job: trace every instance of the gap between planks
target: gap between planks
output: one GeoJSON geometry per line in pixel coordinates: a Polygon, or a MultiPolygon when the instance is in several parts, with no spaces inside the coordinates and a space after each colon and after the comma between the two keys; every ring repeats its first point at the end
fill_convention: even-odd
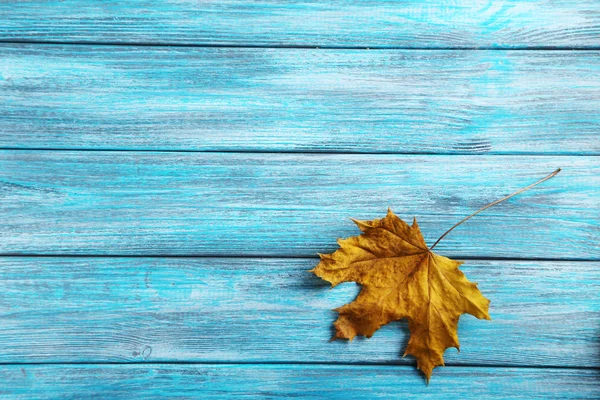
{"type": "MultiPolygon", "coordinates": [[[[26,366],[51,365],[61,366],[94,365],[147,365],[151,366],[170,365],[184,365],[215,366],[219,365],[244,366],[303,366],[307,365],[320,366],[349,366],[372,367],[393,367],[397,366],[402,368],[414,366],[417,363],[411,364],[392,362],[324,362],[276,361],[254,362],[232,361],[141,361],[120,362],[99,361],[85,361],[81,362],[0,362],[0,367],[9,366],[26,366]]],[[[573,370],[600,370],[600,367],[589,366],[585,367],[575,366],[549,365],[504,364],[457,363],[445,363],[441,368],[477,368],[496,369],[507,368],[530,369],[550,369],[573,370]]]]}
{"type": "MultiPolygon", "coordinates": [[[[11,258],[128,258],[151,259],[169,258],[178,259],[277,259],[284,260],[288,259],[301,260],[319,260],[319,255],[283,255],[265,254],[263,255],[249,254],[206,255],[202,254],[177,255],[169,254],[145,254],[141,255],[129,254],[52,254],[20,253],[0,253],[0,258],[4,257],[11,258]]],[[[524,261],[553,262],[585,262],[600,263],[600,260],[581,258],[541,258],[491,257],[463,256],[450,254],[444,256],[455,259],[474,261],[513,261],[517,262],[524,261]]]]}
{"type": "Polygon", "coordinates": [[[117,152],[122,153],[126,152],[135,153],[198,153],[221,154],[268,154],[317,155],[375,155],[438,156],[504,156],[569,157],[577,156],[586,157],[595,157],[600,155],[599,153],[593,152],[557,153],[515,152],[497,152],[491,151],[483,153],[463,152],[438,152],[396,151],[364,151],[354,150],[335,151],[325,150],[321,151],[317,150],[271,150],[267,149],[255,150],[245,150],[239,149],[235,150],[219,149],[155,149],[99,148],[42,147],[0,147],[0,151],[45,151],[68,152],[117,152]]]}
{"type": "Polygon", "coordinates": [[[600,46],[477,46],[467,47],[445,46],[431,46],[427,47],[421,46],[342,46],[313,44],[297,45],[288,44],[276,45],[257,45],[248,43],[240,44],[210,43],[191,43],[147,42],[119,42],[97,41],[72,41],[30,40],[16,39],[18,40],[2,39],[0,44],[19,44],[52,45],[95,46],[118,46],[141,47],[178,47],[201,48],[237,48],[260,49],[311,49],[334,50],[404,50],[427,51],[442,51],[446,50],[459,51],[491,51],[495,50],[528,51],[595,51],[600,50],[600,46]]]}
{"type": "MultiPolygon", "coordinates": [[[[294,366],[312,365],[317,366],[356,366],[367,367],[396,366],[404,368],[413,366],[412,364],[386,363],[382,362],[378,363],[358,362],[354,363],[350,362],[238,362],[229,362],[225,361],[219,362],[211,361],[207,362],[165,361],[158,361],[154,362],[150,361],[114,362],[97,362],[92,361],[88,362],[37,362],[9,363],[0,362],[0,366],[18,366],[55,365],[59,366],[82,365],[184,365],[209,365],[213,366],[220,365],[259,366],[277,365],[294,366]]],[[[479,368],[494,369],[507,368],[530,369],[551,369],[574,370],[600,370],[600,367],[556,366],[558,365],[540,365],[502,364],[485,364],[467,363],[463,364],[453,363],[446,363],[442,368],[479,368]]]]}

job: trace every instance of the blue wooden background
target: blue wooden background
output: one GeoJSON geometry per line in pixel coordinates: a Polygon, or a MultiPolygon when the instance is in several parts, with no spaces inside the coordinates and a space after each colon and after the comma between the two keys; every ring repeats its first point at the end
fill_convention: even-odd
{"type": "Polygon", "coordinates": [[[600,2],[596,0],[498,0],[267,1],[127,0],[0,1],[0,398],[300,397],[359,398],[600,398],[600,2]],[[555,178],[480,215],[454,231],[437,247],[438,253],[466,261],[463,269],[491,301],[491,323],[464,316],[458,325],[462,352],[446,351],[446,366],[437,368],[428,387],[411,359],[400,357],[409,337],[405,321],[388,325],[369,339],[329,343],[335,308],[353,299],[360,288],[349,283],[333,289],[307,272],[317,263],[316,252],[333,252],[337,238],[358,233],[348,218],[380,218],[390,206],[405,220],[417,216],[429,245],[455,222],[485,204],[546,175],[559,166],[565,170],[555,178]]]}

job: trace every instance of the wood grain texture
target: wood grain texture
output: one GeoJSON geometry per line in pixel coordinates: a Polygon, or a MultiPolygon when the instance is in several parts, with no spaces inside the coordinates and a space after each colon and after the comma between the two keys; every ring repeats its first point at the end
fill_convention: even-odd
{"type": "Polygon", "coordinates": [[[466,154],[600,154],[600,52],[502,51],[386,51],[271,49],[165,48],[99,46],[1,45],[0,50],[0,148],[118,149],[145,150],[356,152],[466,154]]]}
{"type": "MultiPolygon", "coordinates": [[[[356,284],[343,284],[329,291],[329,285],[308,272],[317,263],[315,259],[161,258],[116,258],[0,257],[0,363],[68,362],[313,362],[414,364],[413,357],[401,358],[409,336],[406,322],[393,323],[382,328],[370,339],[358,338],[351,343],[344,341],[329,342],[336,314],[331,310],[354,299],[359,289],[356,284]]],[[[446,364],[514,365],[577,367],[600,367],[598,340],[600,328],[600,265],[596,262],[494,261],[469,260],[461,268],[491,301],[491,322],[464,315],[459,322],[460,354],[454,349],[446,350],[446,364]]]]}
{"type": "Polygon", "coordinates": [[[546,258],[595,260],[599,258],[599,217],[600,158],[594,157],[455,156],[266,154],[91,152],[7,150],[0,152],[0,213],[3,217],[0,232],[0,252],[5,254],[226,255],[313,256],[318,252],[329,253],[337,249],[336,238],[359,234],[358,228],[347,218],[371,219],[384,216],[388,206],[409,222],[415,215],[429,244],[456,222],[480,207],[539,179],[560,166],[565,170],[552,180],[483,213],[454,231],[436,247],[438,254],[456,257],[546,258]]]}
{"type": "Polygon", "coordinates": [[[141,43],[277,46],[298,46],[423,47],[428,48],[451,47],[467,48],[492,47],[596,47],[600,44],[600,6],[597,0],[483,0],[475,2],[464,0],[436,0],[425,2],[414,0],[358,1],[346,0],[328,2],[323,0],[291,1],[287,0],[265,1],[232,0],[224,1],[166,0],[149,2],[144,0],[90,2],[82,0],[30,0],[0,2],[0,40],[35,40],[81,42],[141,43]]]}
{"type": "Polygon", "coordinates": [[[558,398],[565,399],[593,399],[600,395],[598,370],[581,370],[449,367],[441,369],[427,386],[415,370],[406,366],[328,366],[280,365],[93,365],[65,366],[30,365],[0,367],[0,377],[4,386],[0,393],[4,398],[87,398],[94,394],[102,398],[130,399],[133,394],[140,398],[250,398],[306,398],[351,399],[380,398],[449,399],[513,399],[517,398],[538,399],[558,398]]]}

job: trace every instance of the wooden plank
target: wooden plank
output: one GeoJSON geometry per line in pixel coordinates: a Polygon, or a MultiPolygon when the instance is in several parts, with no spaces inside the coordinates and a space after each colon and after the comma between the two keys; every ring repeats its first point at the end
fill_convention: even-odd
{"type": "Polygon", "coordinates": [[[525,0],[489,0],[474,2],[466,0],[435,0],[424,3],[418,0],[353,1],[345,0],[330,2],[322,0],[294,1],[283,0],[269,1],[232,0],[215,2],[209,1],[147,1],[143,0],[90,2],[82,0],[30,0],[0,2],[0,40],[31,40],[77,42],[141,43],[276,46],[334,46],[435,48],[444,47],[461,48],[498,47],[598,47],[600,32],[600,6],[596,0],[539,0],[534,2],[525,0]]]}
{"type": "Polygon", "coordinates": [[[383,217],[389,205],[408,222],[416,216],[429,244],[460,219],[482,206],[541,178],[560,166],[565,170],[551,181],[478,216],[456,230],[435,248],[442,254],[457,257],[599,259],[600,160],[596,157],[442,156],[269,154],[86,152],[5,150],[0,152],[0,213],[3,217],[0,233],[0,254],[229,255],[314,256],[316,252],[327,253],[337,248],[336,238],[358,234],[358,229],[348,218],[370,219],[383,217]]]}
{"type": "Polygon", "coordinates": [[[464,399],[546,399],[550,398],[573,399],[598,398],[600,391],[599,370],[540,369],[451,367],[440,369],[427,386],[412,367],[400,366],[246,365],[25,365],[0,366],[0,378],[3,382],[0,394],[7,398],[34,397],[40,399],[57,398],[86,398],[93,394],[112,399],[130,399],[133,393],[140,398],[257,398],[332,398],[355,399],[373,398],[464,399]]]}
{"type": "Polygon", "coordinates": [[[142,47],[2,45],[0,55],[0,148],[120,149],[147,150],[361,152],[466,154],[600,154],[600,52],[512,51],[382,51],[279,49],[156,48],[142,47]]]}
{"type": "MultiPolygon", "coordinates": [[[[352,300],[360,290],[356,284],[344,284],[334,289],[308,272],[316,263],[315,259],[162,258],[42,258],[0,257],[0,363],[77,362],[324,362],[413,364],[413,357],[401,358],[408,339],[407,323],[395,323],[382,328],[370,339],[330,342],[335,314],[332,310],[352,300]]],[[[600,317],[600,264],[594,262],[489,261],[470,260],[461,268],[491,301],[491,322],[463,315],[458,326],[462,352],[451,349],[445,353],[446,364],[600,367],[598,356],[598,321],[600,317]]]]}

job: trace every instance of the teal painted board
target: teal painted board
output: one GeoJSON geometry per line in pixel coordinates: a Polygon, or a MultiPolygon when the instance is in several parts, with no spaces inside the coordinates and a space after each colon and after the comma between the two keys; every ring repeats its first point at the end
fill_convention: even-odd
{"type": "Polygon", "coordinates": [[[413,153],[462,154],[600,154],[600,52],[577,51],[376,51],[284,49],[163,48],[105,46],[1,45],[0,50],[0,148],[244,151],[413,153]]]}
{"type": "Polygon", "coordinates": [[[515,368],[490,368],[452,367],[436,369],[429,386],[414,368],[406,366],[348,366],[302,365],[159,365],[50,365],[0,366],[0,378],[6,387],[0,394],[9,399],[34,397],[40,399],[98,397],[116,399],[145,398],[178,398],[182,399],[213,398],[281,398],[376,399],[380,398],[443,399],[591,399],[600,397],[599,370],[515,368]]]}
{"type": "Polygon", "coordinates": [[[0,152],[0,213],[3,217],[0,233],[0,253],[7,254],[169,255],[230,255],[311,256],[336,250],[336,238],[358,234],[358,229],[348,218],[369,219],[383,217],[389,206],[408,222],[416,215],[429,245],[455,223],[484,205],[545,176],[560,166],[565,170],[553,179],[478,216],[454,231],[436,247],[440,254],[458,257],[540,258],[595,260],[599,259],[600,215],[600,159],[596,157],[468,156],[177,153],[171,152],[102,152],[6,150],[0,152]]]}
{"type": "Polygon", "coordinates": [[[333,46],[447,48],[526,48],[537,47],[586,48],[600,46],[600,4],[595,0],[482,0],[474,2],[467,0],[401,0],[365,1],[341,0],[333,2],[321,0],[294,1],[284,0],[266,1],[230,0],[226,1],[168,0],[155,1],[137,0],[121,1],[49,0],[0,1],[0,40],[59,41],[68,42],[146,43],[257,46],[333,46]]]}
{"type": "MultiPolygon", "coordinates": [[[[330,291],[329,285],[307,271],[317,264],[317,259],[178,258],[157,258],[1,257],[0,262],[0,363],[147,362],[291,362],[413,364],[413,357],[401,358],[409,336],[406,322],[394,323],[382,328],[370,339],[329,342],[336,314],[331,310],[352,301],[360,288],[354,284],[343,284],[330,291]]],[[[446,365],[600,367],[599,347],[600,338],[600,264],[595,262],[488,261],[468,260],[461,268],[491,301],[490,312],[493,321],[483,321],[464,315],[459,322],[460,354],[453,348],[445,352],[446,365]]]]}

